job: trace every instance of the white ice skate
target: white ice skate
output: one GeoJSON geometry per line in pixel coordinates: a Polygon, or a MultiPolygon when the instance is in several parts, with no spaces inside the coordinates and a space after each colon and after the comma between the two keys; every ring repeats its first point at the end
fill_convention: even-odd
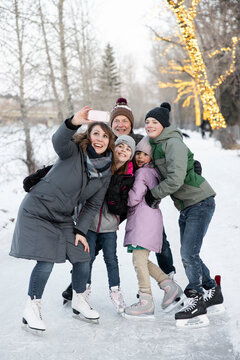
{"type": "Polygon", "coordinates": [[[86,300],[84,294],[85,293],[76,293],[75,289],[74,291],[73,289],[72,308],[73,312],[76,318],[81,318],[81,315],[86,319],[94,322],[99,319],[100,316],[99,315],[97,311],[92,308],[86,300]]]}
{"type": "Polygon", "coordinates": [[[169,312],[173,310],[182,304],[186,298],[186,297],[181,288],[176,282],[170,279],[167,279],[162,281],[159,285],[160,288],[165,292],[163,300],[161,305],[164,312],[169,312]]]}
{"type": "Polygon", "coordinates": [[[119,286],[114,286],[110,288],[110,297],[118,313],[123,313],[125,307],[126,307],[121,290],[119,286]]]}
{"type": "Polygon", "coordinates": [[[39,335],[43,333],[46,329],[46,327],[42,319],[41,312],[41,299],[33,299],[33,301],[29,295],[27,301],[23,314],[23,316],[22,321],[24,326],[22,327],[26,330],[28,330],[35,334],[39,335]]]}

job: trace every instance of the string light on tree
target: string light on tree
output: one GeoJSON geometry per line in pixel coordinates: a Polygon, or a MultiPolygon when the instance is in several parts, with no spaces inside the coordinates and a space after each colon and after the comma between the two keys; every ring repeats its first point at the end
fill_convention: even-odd
{"type": "Polygon", "coordinates": [[[204,112],[209,114],[209,120],[212,128],[225,128],[226,124],[225,120],[219,109],[214,93],[214,89],[210,84],[208,80],[204,61],[198,44],[194,23],[194,19],[196,15],[196,7],[201,0],[193,0],[192,5],[188,10],[184,4],[184,0],[178,1],[166,0],[170,6],[176,16],[178,25],[180,30],[192,65],[193,75],[196,82],[197,90],[201,98],[202,103],[204,112]]]}

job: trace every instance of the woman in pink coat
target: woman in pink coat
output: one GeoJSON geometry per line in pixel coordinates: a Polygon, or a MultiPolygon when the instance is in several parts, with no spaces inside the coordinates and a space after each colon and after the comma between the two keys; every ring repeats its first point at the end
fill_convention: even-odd
{"type": "Polygon", "coordinates": [[[162,215],[158,201],[154,209],[149,207],[145,201],[145,195],[148,189],[152,189],[161,181],[160,176],[156,169],[151,166],[152,151],[149,143],[149,139],[146,135],[136,146],[135,158],[135,162],[138,169],[135,173],[135,181],[133,186],[128,195],[128,209],[126,231],[123,245],[128,247],[128,252],[132,252],[133,258],[133,263],[137,276],[139,288],[138,296],[139,302],[130,306],[125,308],[123,315],[125,317],[141,317],[150,319],[154,317],[154,304],[151,290],[150,275],[156,280],[160,288],[165,291],[162,307],[164,311],[170,311],[182,301],[183,295],[182,289],[172,280],[156,265],[148,259],[150,251],[161,253],[163,224],[162,215]]]}

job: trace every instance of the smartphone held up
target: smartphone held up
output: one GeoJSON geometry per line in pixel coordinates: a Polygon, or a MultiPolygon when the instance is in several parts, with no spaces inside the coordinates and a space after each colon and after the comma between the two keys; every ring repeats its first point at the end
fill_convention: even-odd
{"type": "Polygon", "coordinates": [[[110,116],[109,112],[105,111],[95,110],[90,110],[88,113],[88,119],[94,121],[109,122],[110,116]]]}

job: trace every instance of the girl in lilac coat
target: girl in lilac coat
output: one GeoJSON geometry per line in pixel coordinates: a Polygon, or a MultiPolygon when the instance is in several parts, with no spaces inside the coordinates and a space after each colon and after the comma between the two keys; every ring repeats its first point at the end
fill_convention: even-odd
{"type": "Polygon", "coordinates": [[[124,241],[124,246],[128,246],[128,252],[132,252],[133,258],[133,263],[137,276],[139,288],[138,296],[139,302],[130,306],[125,308],[123,315],[125,317],[142,317],[150,319],[154,317],[154,304],[151,290],[150,275],[156,280],[160,288],[165,291],[162,307],[164,311],[170,311],[179,304],[183,297],[182,289],[172,280],[156,265],[149,260],[149,253],[152,251],[160,253],[162,245],[162,238],[163,224],[162,215],[158,202],[154,209],[149,207],[145,201],[145,195],[148,189],[152,189],[161,181],[160,176],[156,169],[151,166],[152,151],[149,143],[149,139],[146,135],[136,146],[135,161],[137,167],[134,184],[128,195],[128,209],[126,229],[124,241]]]}

